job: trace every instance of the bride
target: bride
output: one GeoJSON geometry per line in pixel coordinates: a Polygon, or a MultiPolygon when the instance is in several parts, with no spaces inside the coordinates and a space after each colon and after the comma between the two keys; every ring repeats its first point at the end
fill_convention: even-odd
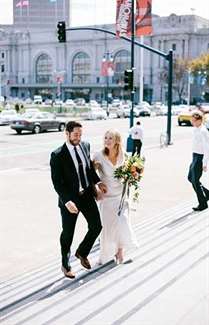
{"type": "Polygon", "coordinates": [[[94,164],[99,174],[101,181],[107,185],[107,193],[103,194],[100,203],[100,212],[103,228],[102,228],[100,244],[100,254],[99,263],[103,264],[111,260],[115,257],[117,263],[122,263],[124,258],[124,250],[133,246],[138,247],[137,242],[130,223],[129,216],[129,208],[128,199],[126,199],[119,217],[118,213],[123,186],[118,179],[114,178],[114,172],[116,168],[123,164],[125,156],[121,143],[121,136],[118,131],[112,130],[108,130],[104,136],[104,147],[102,151],[96,153],[93,158],[94,164]]]}

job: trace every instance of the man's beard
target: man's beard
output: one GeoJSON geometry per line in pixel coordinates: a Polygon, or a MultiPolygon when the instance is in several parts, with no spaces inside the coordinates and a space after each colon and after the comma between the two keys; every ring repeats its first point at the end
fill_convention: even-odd
{"type": "Polygon", "coordinates": [[[80,141],[81,140],[69,140],[70,144],[74,146],[79,145],[80,141]]]}

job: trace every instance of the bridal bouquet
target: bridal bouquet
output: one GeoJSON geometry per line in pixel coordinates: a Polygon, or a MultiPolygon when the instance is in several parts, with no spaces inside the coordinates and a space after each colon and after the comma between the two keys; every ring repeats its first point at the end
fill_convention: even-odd
{"type": "Polygon", "coordinates": [[[133,196],[133,201],[137,201],[139,197],[139,183],[142,177],[144,168],[145,158],[140,158],[136,153],[134,156],[130,156],[126,155],[125,158],[123,165],[119,166],[114,172],[114,177],[118,179],[122,182],[123,186],[123,188],[121,200],[119,210],[119,214],[121,212],[125,198],[126,194],[130,187],[133,187],[134,191],[133,196]]]}

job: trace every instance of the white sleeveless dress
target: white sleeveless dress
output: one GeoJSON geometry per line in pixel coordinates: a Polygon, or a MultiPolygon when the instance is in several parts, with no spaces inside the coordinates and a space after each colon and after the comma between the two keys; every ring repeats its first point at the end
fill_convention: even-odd
{"type": "Polygon", "coordinates": [[[100,163],[101,167],[98,171],[101,181],[106,184],[107,188],[107,192],[99,203],[100,212],[102,224],[103,227],[101,232],[100,243],[100,252],[99,263],[103,264],[113,259],[119,248],[127,249],[133,247],[139,247],[134,233],[131,226],[129,218],[129,204],[128,199],[126,199],[122,210],[119,217],[118,213],[121,197],[123,186],[120,181],[114,178],[114,170],[118,167],[123,164],[124,158],[124,154],[121,154],[118,158],[116,165],[113,165],[109,159],[104,156],[102,152],[99,152],[94,155],[93,159],[100,163]]]}

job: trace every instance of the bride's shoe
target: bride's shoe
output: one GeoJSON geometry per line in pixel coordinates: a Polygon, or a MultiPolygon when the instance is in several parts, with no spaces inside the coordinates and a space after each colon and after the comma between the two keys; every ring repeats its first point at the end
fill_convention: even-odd
{"type": "Polygon", "coordinates": [[[117,265],[119,264],[119,260],[118,253],[116,253],[115,256],[115,261],[117,265]]]}
{"type": "Polygon", "coordinates": [[[122,249],[119,249],[117,253],[115,255],[116,260],[116,264],[122,264],[124,259],[123,257],[123,253],[122,249]]]}

